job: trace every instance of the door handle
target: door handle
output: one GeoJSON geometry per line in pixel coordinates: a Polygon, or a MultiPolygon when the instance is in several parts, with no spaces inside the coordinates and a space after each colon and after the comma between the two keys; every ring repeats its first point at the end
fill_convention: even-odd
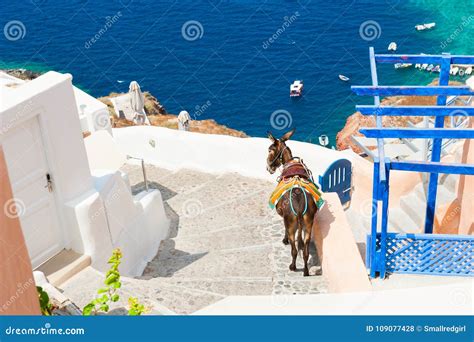
{"type": "Polygon", "coordinates": [[[47,188],[49,192],[52,192],[53,190],[53,188],[51,176],[48,172],[46,175],[47,184],[46,182],[45,188],[47,188]]]}

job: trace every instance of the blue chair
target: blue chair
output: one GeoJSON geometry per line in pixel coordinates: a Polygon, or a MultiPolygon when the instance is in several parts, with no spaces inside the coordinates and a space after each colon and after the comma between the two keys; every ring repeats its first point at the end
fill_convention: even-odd
{"type": "Polygon", "coordinates": [[[352,178],[352,165],[350,161],[346,159],[339,159],[331,164],[321,177],[319,175],[319,183],[323,192],[336,192],[338,195],[343,206],[351,200],[352,178]]]}

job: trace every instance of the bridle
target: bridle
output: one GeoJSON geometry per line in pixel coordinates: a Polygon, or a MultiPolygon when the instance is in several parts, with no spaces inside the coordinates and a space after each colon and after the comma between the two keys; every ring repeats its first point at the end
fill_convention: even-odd
{"type": "Polygon", "coordinates": [[[280,160],[280,162],[283,166],[283,155],[284,151],[288,148],[285,143],[284,146],[279,152],[275,158],[273,159],[269,165],[270,167],[274,165],[274,163],[278,160],[280,160]]]}

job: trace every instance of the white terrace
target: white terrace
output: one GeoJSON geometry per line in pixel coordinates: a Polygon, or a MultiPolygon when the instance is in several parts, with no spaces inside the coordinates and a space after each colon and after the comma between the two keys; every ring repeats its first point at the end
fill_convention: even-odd
{"type": "MultiPolygon", "coordinates": [[[[12,87],[0,86],[0,144],[4,151],[14,195],[21,210],[20,219],[33,266],[45,273],[50,281],[80,306],[90,300],[103,279],[107,260],[113,248],[120,247],[124,256],[121,268],[124,292],[137,297],[158,313],[248,314],[407,313],[433,314],[438,313],[468,314],[472,311],[463,300],[472,301],[472,281],[468,279],[397,276],[383,282],[370,282],[363,262],[364,238],[369,226],[363,222],[371,209],[371,164],[350,151],[338,152],[315,145],[298,142],[288,143],[294,155],[302,157],[315,176],[322,174],[335,159],[346,158],[352,161],[354,169],[353,201],[349,210],[344,211],[336,194],[325,194],[328,204],[318,215],[313,234],[320,253],[312,252],[312,276],[304,278],[301,272],[288,272],[290,252],[281,242],[283,231],[283,222],[267,205],[268,197],[275,184],[275,177],[266,173],[265,162],[269,141],[261,138],[240,138],[184,132],[155,127],[132,127],[113,130],[113,138],[107,125],[84,140],[81,132],[103,122],[96,118],[101,106],[93,99],[73,89],[71,76],[50,72],[35,80],[12,87]],[[139,158],[145,161],[149,189],[144,189],[144,177],[139,158]],[[313,276],[319,264],[323,265],[323,276],[313,276]],[[464,303],[456,301],[460,292],[464,303]]],[[[394,173],[391,180],[399,185],[393,195],[403,199],[421,179],[394,173]]]]}

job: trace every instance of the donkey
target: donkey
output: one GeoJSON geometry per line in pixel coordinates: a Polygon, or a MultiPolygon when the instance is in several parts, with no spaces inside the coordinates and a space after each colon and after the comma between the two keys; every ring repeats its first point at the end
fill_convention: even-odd
{"type": "MultiPolygon", "coordinates": [[[[296,187],[289,191],[287,191],[278,202],[276,206],[276,210],[279,215],[283,217],[285,228],[285,235],[282,241],[285,245],[291,244],[291,249],[292,261],[288,268],[292,271],[296,271],[296,259],[299,250],[303,249],[304,267],[304,276],[309,276],[308,262],[313,222],[314,217],[318,209],[312,195],[302,188],[296,187]],[[298,249],[296,245],[295,235],[297,231],[298,249]],[[301,233],[304,229],[304,241],[301,233]]],[[[295,172],[284,173],[290,165],[294,170],[295,163],[301,165],[300,171],[306,172],[309,179],[311,179],[311,174],[304,164],[297,159],[293,157],[292,153],[286,143],[294,133],[294,129],[284,134],[280,139],[276,139],[269,131],[268,136],[272,143],[268,149],[267,166],[267,170],[270,174],[274,174],[279,167],[283,165],[283,170],[281,178],[287,176],[291,177],[295,172]]],[[[317,274],[321,274],[321,270],[317,274]]]]}

